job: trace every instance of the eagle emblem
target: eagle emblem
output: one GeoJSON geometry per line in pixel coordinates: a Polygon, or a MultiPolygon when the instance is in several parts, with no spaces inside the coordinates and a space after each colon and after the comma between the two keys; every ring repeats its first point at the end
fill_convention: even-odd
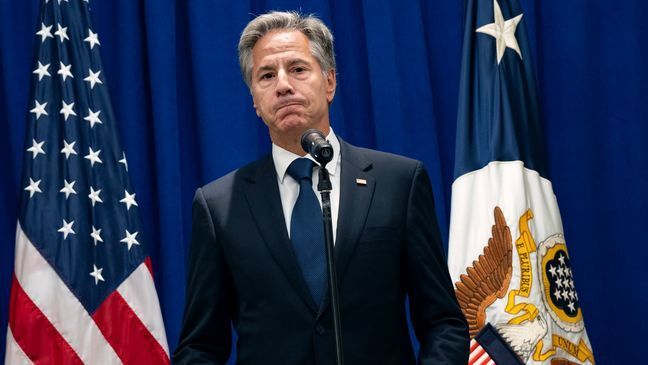
{"type": "Polygon", "coordinates": [[[492,233],[481,255],[467,268],[466,273],[460,276],[460,280],[456,284],[456,295],[469,326],[470,336],[474,337],[486,323],[486,308],[506,295],[511,280],[513,268],[512,263],[513,247],[510,229],[507,224],[500,207],[495,207],[494,212],[495,223],[492,227],[492,233]]]}
{"type": "Polygon", "coordinates": [[[487,323],[487,309],[499,299],[504,299],[502,308],[497,310],[512,316],[507,320],[496,320],[494,327],[503,340],[519,357],[524,364],[530,359],[539,362],[550,360],[553,364],[570,364],[570,360],[556,357],[558,349],[583,362],[588,360],[594,364],[593,354],[586,340],[579,336],[584,329],[578,298],[574,287],[569,258],[562,234],[553,234],[537,246],[528,222],[534,217],[532,210],[528,209],[520,216],[518,224],[518,238],[513,242],[511,231],[500,208],[496,206],[494,210],[494,222],[488,242],[483,251],[455,284],[457,299],[469,325],[470,336],[474,338],[487,323]],[[514,246],[519,264],[515,270],[514,288],[510,288],[514,270],[513,264],[514,246]]]}

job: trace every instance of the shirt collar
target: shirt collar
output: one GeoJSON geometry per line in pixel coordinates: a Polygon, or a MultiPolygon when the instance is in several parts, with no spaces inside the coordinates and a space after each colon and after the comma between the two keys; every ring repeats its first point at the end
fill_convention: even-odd
{"type": "MultiPolygon", "coordinates": [[[[289,151],[273,143],[272,146],[272,155],[277,175],[281,183],[283,183],[288,167],[295,159],[303,157],[308,158],[315,161],[310,155],[300,156],[289,151]]],[[[340,160],[340,144],[332,128],[329,127],[330,131],[326,138],[333,148],[335,158],[325,166],[330,175],[335,176],[337,169],[338,163],[340,160]]],[[[316,166],[320,165],[316,162],[316,166]]]]}

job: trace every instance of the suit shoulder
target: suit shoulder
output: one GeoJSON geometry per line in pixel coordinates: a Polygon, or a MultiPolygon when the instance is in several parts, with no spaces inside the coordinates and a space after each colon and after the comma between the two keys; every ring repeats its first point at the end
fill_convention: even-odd
{"type": "Polygon", "coordinates": [[[380,151],[372,149],[359,147],[353,147],[355,148],[363,153],[368,157],[381,160],[392,161],[409,165],[415,165],[420,163],[420,161],[415,159],[400,155],[388,152],[380,151]]]}
{"type": "Polygon", "coordinates": [[[207,198],[212,197],[212,198],[217,197],[223,194],[232,194],[241,186],[241,182],[257,174],[259,170],[263,168],[264,164],[268,164],[267,157],[255,161],[232,171],[219,178],[208,183],[197,189],[201,190],[203,195],[207,198]]]}
{"type": "Polygon", "coordinates": [[[371,163],[373,168],[384,169],[394,172],[398,171],[406,173],[413,173],[418,168],[423,167],[422,162],[418,160],[393,153],[385,152],[372,149],[348,145],[348,153],[356,155],[370,163],[371,163]]]}

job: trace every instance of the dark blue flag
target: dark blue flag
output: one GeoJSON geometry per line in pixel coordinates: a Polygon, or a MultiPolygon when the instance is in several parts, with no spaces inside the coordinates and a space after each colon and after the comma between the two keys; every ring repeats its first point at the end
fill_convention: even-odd
{"type": "MultiPolygon", "coordinates": [[[[524,13],[516,0],[469,0],[467,3],[456,146],[455,179],[453,184],[449,252],[450,273],[456,284],[456,295],[469,323],[471,336],[475,337],[489,323],[525,364],[571,363],[593,363],[594,359],[585,328],[563,232],[561,217],[547,172],[530,50],[526,34],[524,13]]],[[[494,356],[491,361],[498,363],[494,356]]]]}

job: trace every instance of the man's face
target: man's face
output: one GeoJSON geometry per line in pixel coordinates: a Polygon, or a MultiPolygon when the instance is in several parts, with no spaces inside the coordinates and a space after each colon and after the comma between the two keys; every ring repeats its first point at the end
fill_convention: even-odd
{"type": "Polygon", "coordinates": [[[251,91],[257,115],[263,119],[264,123],[268,126],[271,138],[277,144],[300,137],[303,132],[310,128],[316,128],[327,134],[329,129],[328,104],[332,101],[336,85],[335,72],[331,70],[324,75],[319,64],[310,51],[308,38],[299,31],[273,31],[259,39],[252,50],[253,66],[252,70],[251,91]]]}

